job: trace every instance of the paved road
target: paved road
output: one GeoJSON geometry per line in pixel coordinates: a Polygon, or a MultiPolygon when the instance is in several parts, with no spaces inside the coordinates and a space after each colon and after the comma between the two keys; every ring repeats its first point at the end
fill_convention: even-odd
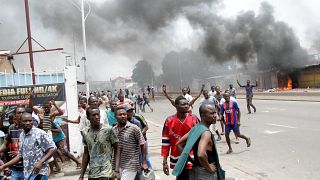
{"type": "MultiPolygon", "coordinates": [[[[250,136],[252,141],[252,146],[248,149],[244,140],[237,144],[232,144],[234,153],[230,155],[225,154],[227,147],[224,137],[217,145],[223,167],[226,171],[226,176],[230,179],[272,179],[320,179],[320,158],[319,154],[320,150],[320,145],[318,141],[320,138],[320,116],[318,112],[320,103],[316,102],[283,101],[263,100],[253,100],[258,110],[256,114],[246,114],[245,100],[240,99],[239,102],[242,112],[242,119],[241,132],[246,135],[250,136]]],[[[150,104],[155,108],[153,113],[148,112],[143,114],[149,120],[150,129],[148,132],[149,150],[150,156],[158,179],[175,179],[171,176],[167,177],[162,172],[160,152],[161,142],[161,132],[163,123],[166,117],[174,113],[175,109],[165,100],[159,100],[150,104]]],[[[77,179],[78,176],[68,176],[70,177],[56,178],[57,179],[77,179]]],[[[198,104],[194,108],[194,113],[198,114],[198,104]]]]}
{"type": "MultiPolygon", "coordinates": [[[[320,145],[317,143],[320,138],[320,116],[317,112],[320,106],[320,103],[312,102],[282,101],[260,100],[253,101],[259,111],[254,114],[246,114],[245,100],[238,100],[242,111],[242,121],[241,132],[251,137],[252,141],[252,147],[246,148],[245,140],[237,145],[232,143],[234,153],[230,155],[226,155],[227,147],[224,137],[223,141],[218,143],[218,147],[222,161],[228,177],[236,177],[239,179],[320,179],[320,159],[319,155],[320,149],[320,145]]],[[[153,104],[155,111],[154,113],[145,113],[146,118],[156,124],[162,125],[166,116],[174,113],[174,108],[169,105],[166,100],[160,100],[153,104]]],[[[159,126],[152,134],[161,132],[159,126]]],[[[154,148],[159,150],[160,142],[160,136],[158,144],[154,148]]],[[[193,110],[197,114],[198,105],[196,105],[193,110]]],[[[153,146],[155,142],[151,141],[153,146]]]]}

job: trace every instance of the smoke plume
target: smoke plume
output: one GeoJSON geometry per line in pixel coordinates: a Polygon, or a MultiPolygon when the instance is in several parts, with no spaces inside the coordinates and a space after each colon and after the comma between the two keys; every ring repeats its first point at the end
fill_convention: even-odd
{"type": "MultiPolygon", "coordinates": [[[[142,59],[149,61],[156,69],[157,74],[162,71],[160,67],[162,61],[171,51],[185,51],[185,48],[204,54],[212,65],[217,62],[222,63],[237,57],[240,63],[245,63],[252,59],[257,58],[259,69],[264,70],[275,68],[284,70],[304,65],[307,55],[306,51],[300,46],[299,41],[291,28],[284,22],[277,21],[274,16],[273,8],[270,4],[262,3],[260,10],[257,14],[251,11],[241,13],[234,19],[220,16],[218,5],[222,2],[218,0],[129,0],[107,0],[101,3],[91,2],[91,11],[86,22],[86,31],[89,57],[88,61],[91,66],[91,77],[98,77],[109,64],[120,63],[119,67],[125,67],[129,73],[134,63],[142,59]],[[186,36],[184,31],[175,32],[181,19],[188,21],[185,26],[192,30],[187,36],[188,42],[178,40],[186,36]]],[[[72,0],[42,0],[41,2],[35,1],[29,1],[34,24],[48,31],[44,36],[58,38],[55,42],[72,48],[72,38],[80,44],[81,40],[81,12],[73,5],[72,0]]],[[[17,0],[12,0],[5,4],[5,12],[10,15],[14,12],[23,16],[24,12],[23,3],[17,0]],[[16,5],[20,10],[15,9],[16,5]]],[[[15,27],[14,31],[18,31],[25,28],[15,27]]],[[[188,59],[193,62],[199,59],[188,59]]],[[[83,49],[77,49],[78,53],[83,49]]]]}

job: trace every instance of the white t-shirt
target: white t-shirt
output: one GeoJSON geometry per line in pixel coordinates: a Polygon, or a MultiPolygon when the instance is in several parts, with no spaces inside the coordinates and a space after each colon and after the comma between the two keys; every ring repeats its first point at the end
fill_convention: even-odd
{"type": "MultiPolygon", "coordinates": [[[[86,127],[90,127],[90,122],[87,118],[85,111],[80,111],[79,114],[80,118],[79,129],[81,131],[86,127]]],[[[109,125],[107,117],[105,112],[106,111],[100,110],[100,123],[103,124],[109,125]]]]}
{"type": "Polygon", "coordinates": [[[191,95],[187,94],[183,96],[188,100],[186,101],[191,102],[193,98],[192,97],[191,95]]]}
{"type": "Polygon", "coordinates": [[[213,97],[216,95],[216,91],[209,91],[208,95],[209,93],[209,96],[213,96],[213,97]]]}

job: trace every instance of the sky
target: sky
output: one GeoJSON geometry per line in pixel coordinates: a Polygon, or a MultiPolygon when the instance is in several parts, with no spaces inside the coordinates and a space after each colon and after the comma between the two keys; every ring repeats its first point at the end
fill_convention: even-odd
{"type": "MultiPolygon", "coordinates": [[[[267,0],[267,2],[274,6],[275,16],[278,20],[286,22],[291,26],[300,39],[303,47],[310,48],[310,43],[307,36],[309,29],[319,28],[320,24],[320,14],[319,9],[320,5],[320,1],[314,0],[267,0]]],[[[233,0],[224,0],[224,9],[222,14],[226,16],[234,16],[239,12],[249,10],[253,10],[257,12],[259,8],[259,4],[264,0],[243,0],[239,1],[233,0]]]]}
{"type": "MultiPolygon", "coordinates": [[[[87,70],[90,80],[106,80],[120,76],[130,77],[136,62],[142,59],[147,59],[153,66],[157,74],[161,74],[161,61],[169,51],[180,51],[184,49],[198,50],[204,38],[204,29],[193,24],[186,17],[169,6],[159,5],[160,9],[168,12],[158,12],[154,9],[143,7],[146,13],[135,11],[127,1],[118,1],[123,3],[115,7],[115,13],[111,8],[104,11],[98,7],[110,5],[117,0],[91,0],[92,11],[87,20],[87,47],[88,51],[87,70]]],[[[83,55],[80,20],[80,12],[72,5],[71,0],[65,0],[62,9],[58,2],[45,0],[30,0],[32,34],[34,38],[47,48],[64,48],[64,53],[59,52],[39,53],[35,54],[35,62],[37,71],[47,71],[51,69],[60,69],[65,66],[66,54],[71,55],[80,66],[77,70],[80,72],[79,76],[83,76],[83,61],[79,61],[83,55]]],[[[320,23],[320,13],[317,9],[320,5],[320,1],[312,0],[284,0],[280,1],[274,0],[267,0],[274,8],[274,16],[277,21],[283,21],[291,27],[299,39],[302,47],[309,50],[311,45],[309,34],[315,29],[319,29],[320,23]]],[[[0,49],[8,49],[13,52],[17,50],[26,37],[24,10],[23,0],[0,0],[0,49]]],[[[252,10],[257,14],[262,0],[212,0],[217,2],[209,8],[196,5],[193,1],[187,1],[187,5],[175,0],[173,5],[177,6],[194,7],[200,7],[201,11],[216,11],[217,15],[227,18],[235,18],[239,13],[252,10]]],[[[21,70],[29,67],[28,55],[15,56],[14,65],[21,70]]],[[[148,7],[148,0],[137,0],[129,2],[143,2],[148,7]]],[[[38,45],[34,44],[34,49],[40,49],[38,45]]],[[[170,6],[171,1],[163,0],[168,3],[170,6]]],[[[210,1],[202,0],[203,4],[210,1]]],[[[141,9],[142,5],[135,7],[141,9]]],[[[22,50],[26,50],[26,44],[22,50]]]]}

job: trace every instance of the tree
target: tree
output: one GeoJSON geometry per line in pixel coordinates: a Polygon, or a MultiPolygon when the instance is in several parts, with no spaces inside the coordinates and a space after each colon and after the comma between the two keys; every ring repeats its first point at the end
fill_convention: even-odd
{"type": "Polygon", "coordinates": [[[155,80],[155,76],[154,72],[150,63],[145,60],[141,60],[136,63],[135,67],[132,72],[132,78],[134,82],[137,82],[139,87],[143,87],[149,85],[151,85],[154,80],[155,80]]]}

